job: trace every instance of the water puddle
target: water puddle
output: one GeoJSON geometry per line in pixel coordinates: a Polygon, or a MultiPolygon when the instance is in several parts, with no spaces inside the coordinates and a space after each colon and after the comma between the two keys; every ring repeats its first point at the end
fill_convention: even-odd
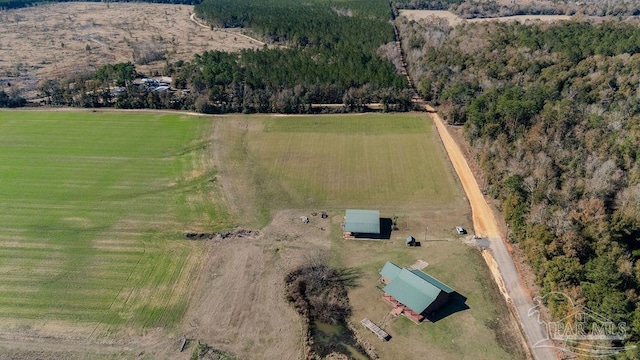
{"type": "Polygon", "coordinates": [[[343,325],[339,324],[331,324],[315,321],[312,325],[312,335],[314,342],[315,351],[323,358],[333,352],[337,352],[346,355],[351,359],[360,360],[369,360],[369,357],[365,355],[363,351],[361,351],[356,343],[352,332],[343,325]]]}

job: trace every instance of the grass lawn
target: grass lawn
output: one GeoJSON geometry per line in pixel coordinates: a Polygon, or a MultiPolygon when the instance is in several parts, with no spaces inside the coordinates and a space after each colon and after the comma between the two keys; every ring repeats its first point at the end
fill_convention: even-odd
{"type": "Polygon", "coordinates": [[[184,239],[183,232],[189,230],[215,231],[233,225],[215,184],[215,170],[211,162],[207,140],[213,121],[208,118],[148,113],[99,113],[79,112],[1,111],[0,118],[0,279],[0,330],[36,328],[53,324],[69,325],[82,335],[103,331],[115,331],[125,324],[140,327],[171,326],[179,320],[186,309],[190,288],[184,281],[190,278],[200,262],[202,244],[184,239]]]}
{"type": "Polygon", "coordinates": [[[314,209],[374,208],[390,212],[406,209],[445,208],[465,206],[463,195],[430,120],[421,114],[383,114],[316,116],[230,116],[219,122],[217,130],[228,157],[223,160],[225,174],[234,179],[235,193],[246,194],[236,205],[245,222],[264,226],[269,220],[271,211],[285,208],[314,209]]]}
{"type": "Polygon", "coordinates": [[[406,248],[403,239],[398,238],[385,242],[343,240],[335,237],[332,250],[342,254],[342,266],[355,268],[360,275],[357,286],[350,290],[349,295],[353,310],[352,321],[360,328],[359,321],[368,318],[378,324],[384,323],[383,327],[392,337],[391,341],[382,343],[373,334],[362,327],[362,334],[375,347],[382,358],[405,359],[427,358],[432,359],[512,359],[525,357],[519,345],[517,329],[509,329],[511,320],[506,305],[501,297],[479,252],[458,240],[425,242],[418,248],[406,248]],[[444,282],[466,298],[467,309],[453,313],[433,323],[427,322],[417,325],[404,317],[393,318],[387,315],[391,309],[381,298],[383,292],[376,287],[379,277],[378,273],[386,261],[391,261],[402,267],[408,267],[420,258],[429,264],[422,270],[444,282]]]}

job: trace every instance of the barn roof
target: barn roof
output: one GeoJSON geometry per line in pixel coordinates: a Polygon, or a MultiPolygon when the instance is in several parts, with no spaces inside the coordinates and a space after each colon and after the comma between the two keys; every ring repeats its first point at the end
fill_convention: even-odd
{"type": "Polygon", "coordinates": [[[380,234],[380,222],[379,211],[375,210],[358,210],[348,209],[346,211],[344,229],[346,232],[361,233],[380,234]]]}
{"type": "Polygon", "coordinates": [[[393,263],[387,262],[381,271],[380,274],[390,280],[389,284],[384,287],[383,291],[392,296],[401,303],[408,307],[416,313],[422,313],[433,303],[441,292],[449,294],[455,291],[450,287],[429,275],[419,270],[411,270],[404,268],[400,268],[393,263]],[[394,277],[389,277],[395,273],[398,274],[394,277]]]}
{"type": "Polygon", "coordinates": [[[380,272],[380,275],[388,279],[392,279],[396,278],[401,270],[402,269],[393,263],[387,261],[380,272]]]}
{"type": "Polygon", "coordinates": [[[421,271],[416,269],[417,270],[412,270],[411,272],[421,278],[425,281],[429,282],[432,285],[446,293],[451,293],[455,291],[450,287],[437,279],[421,271]]]}

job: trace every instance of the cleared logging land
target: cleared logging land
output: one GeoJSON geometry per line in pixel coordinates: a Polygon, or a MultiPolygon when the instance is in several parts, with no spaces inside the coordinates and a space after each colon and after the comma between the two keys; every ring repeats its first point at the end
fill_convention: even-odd
{"type": "Polygon", "coordinates": [[[197,340],[248,359],[299,359],[302,355],[302,322],[284,295],[284,275],[316,256],[326,257],[331,265],[357,273],[356,286],[348,289],[355,324],[366,316],[379,324],[389,311],[375,285],[380,267],[388,260],[407,267],[420,258],[429,264],[425,270],[449,284],[467,298],[467,308],[435,322],[416,326],[405,318],[387,319],[384,328],[394,338],[383,344],[364,328],[359,335],[374,345],[381,358],[412,359],[419,356],[437,359],[505,359],[522,357],[513,335],[519,331],[509,318],[478,252],[453,232],[454,225],[470,226],[470,209],[430,120],[423,114],[381,114],[318,116],[249,116],[199,117],[146,113],[39,112],[0,112],[3,207],[0,211],[0,287],[0,358],[31,358],[34,341],[45,358],[81,358],[107,356],[122,358],[188,358],[197,340]],[[399,230],[383,241],[343,240],[340,226],[345,208],[380,208],[382,217],[398,216],[399,230]],[[236,224],[261,231],[258,237],[205,241],[186,240],[186,231],[215,232],[236,224]],[[422,248],[406,249],[403,239],[411,234],[423,242],[422,248]],[[177,351],[182,335],[192,340],[183,354],[177,351]],[[327,210],[327,220],[311,213],[327,210]],[[308,215],[310,223],[301,223],[299,216],[308,215]]]}
{"type": "Polygon", "coordinates": [[[426,19],[441,18],[446,19],[450,26],[456,26],[463,23],[483,22],[492,21],[501,21],[505,22],[512,21],[518,21],[522,23],[529,21],[537,21],[550,22],[571,19],[571,16],[565,15],[519,15],[498,17],[478,18],[468,19],[462,18],[452,12],[444,10],[400,10],[400,15],[414,21],[418,21],[426,19]]]}
{"type": "Polygon", "coordinates": [[[214,50],[233,52],[248,48],[257,49],[263,47],[261,43],[243,36],[235,29],[211,29],[197,24],[190,19],[194,6],[182,5],[139,3],[98,3],[66,2],[47,4],[21,9],[0,11],[0,52],[7,55],[0,57],[0,87],[5,86],[6,92],[15,87],[28,92],[24,96],[33,97],[39,81],[46,79],[57,79],[93,72],[103,65],[130,61],[136,64],[137,69],[148,74],[162,70],[167,61],[191,60],[194,54],[214,50]],[[153,61],[139,61],[150,56],[153,61]],[[6,83],[11,83],[13,87],[6,87],[6,83]]]}

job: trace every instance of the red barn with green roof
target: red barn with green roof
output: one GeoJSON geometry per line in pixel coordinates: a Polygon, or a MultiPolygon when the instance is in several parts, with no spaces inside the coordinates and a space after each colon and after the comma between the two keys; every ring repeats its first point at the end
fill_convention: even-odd
{"type": "Polygon", "coordinates": [[[416,323],[422,322],[426,315],[434,312],[448,301],[450,296],[454,291],[453,289],[435,278],[419,270],[410,270],[406,268],[402,268],[388,261],[380,272],[382,282],[387,285],[383,288],[383,297],[386,302],[394,307],[392,313],[397,316],[401,313],[416,323]]]}

